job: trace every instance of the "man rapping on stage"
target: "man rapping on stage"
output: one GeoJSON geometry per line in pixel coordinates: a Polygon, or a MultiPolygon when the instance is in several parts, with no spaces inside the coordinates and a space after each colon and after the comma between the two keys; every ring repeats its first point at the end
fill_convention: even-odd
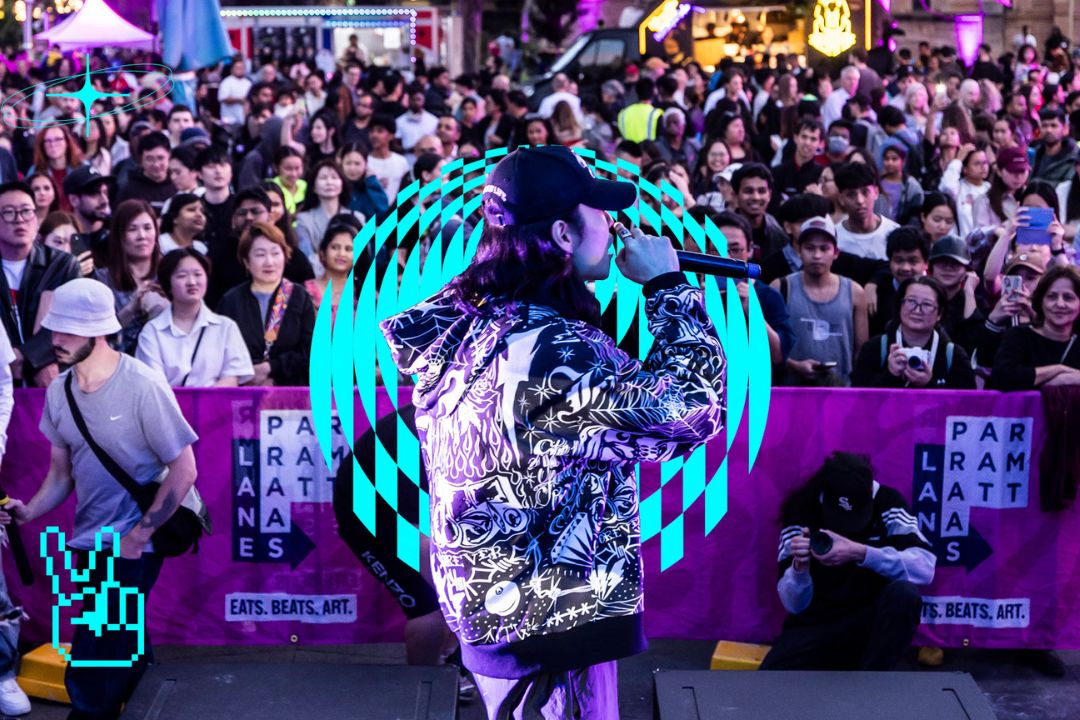
{"type": "Polygon", "coordinates": [[[616,660],[645,650],[642,564],[634,465],[640,461],[663,461],[691,450],[721,431],[724,412],[725,356],[699,290],[686,282],[670,240],[618,226],[623,246],[614,260],[624,277],[644,286],[645,312],[655,343],[644,364],[627,356],[600,327],[600,306],[585,283],[609,276],[613,245],[611,212],[627,208],[636,199],[634,184],[597,179],[579,157],[565,147],[549,146],[510,152],[492,171],[483,192],[485,226],[472,265],[433,297],[381,324],[399,370],[418,376],[414,394],[417,429],[430,479],[432,571],[443,614],[460,641],[465,666],[473,673],[490,718],[619,718],[616,660]]]}

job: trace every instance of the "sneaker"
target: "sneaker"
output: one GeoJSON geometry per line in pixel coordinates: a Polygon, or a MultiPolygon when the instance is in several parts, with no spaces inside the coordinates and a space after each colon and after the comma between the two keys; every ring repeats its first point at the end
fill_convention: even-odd
{"type": "Polygon", "coordinates": [[[29,713],[31,709],[31,705],[28,697],[24,691],[19,687],[15,678],[9,678],[0,682],[0,712],[4,715],[23,715],[29,713]]]}

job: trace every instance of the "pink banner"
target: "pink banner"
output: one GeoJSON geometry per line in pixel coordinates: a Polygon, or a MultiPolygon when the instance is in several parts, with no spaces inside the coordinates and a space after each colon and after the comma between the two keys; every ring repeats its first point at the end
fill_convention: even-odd
{"type": "MultiPolygon", "coordinates": [[[[944,646],[1080,648],[1080,626],[1071,604],[1080,594],[1080,545],[1075,540],[1079,509],[1049,514],[1039,511],[1038,461],[1044,431],[1039,395],[978,392],[777,389],[773,393],[768,427],[754,472],[747,477],[745,426],[729,453],[729,511],[707,538],[703,536],[704,510],[701,498],[684,513],[685,558],[661,574],[658,540],[645,543],[647,630],[652,637],[770,641],[784,617],[775,590],[780,501],[805,481],[832,450],[870,453],[880,481],[914,499],[913,510],[940,555],[937,576],[925,594],[921,639],[944,646]]],[[[216,532],[202,541],[200,553],[167,561],[151,599],[148,623],[155,644],[304,644],[402,641],[403,617],[395,602],[336,535],[328,472],[314,436],[307,389],[243,389],[178,391],[179,404],[201,439],[195,446],[200,489],[211,510],[216,532]]],[[[18,390],[0,482],[11,496],[28,500],[48,470],[49,444],[37,430],[44,392],[18,390]]],[[[23,637],[46,642],[49,636],[50,583],[38,551],[40,532],[52,524],[70,533],[75,500],[22,530],[38,581],[22,587],[8,553],[3,557],[11,595],[31,613],[23,637]]],[[[681,477],[677,475],[663,487],[663,524],[671,523],[681,512],[681,477]]],[[[708,472],[723,458],[723,437],[709,447],[708,472]]],[[[643,475],[643,497],[661,485],[655,469],[643,475]]],[[[333,440],[336,458],[348,450],[339,431],[333,440]]]]}

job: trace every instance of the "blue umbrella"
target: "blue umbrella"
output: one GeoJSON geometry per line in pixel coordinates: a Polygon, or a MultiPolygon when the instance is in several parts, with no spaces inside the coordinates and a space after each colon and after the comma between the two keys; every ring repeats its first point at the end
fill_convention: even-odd
{"type": "Polygon", "coordinates": [[[233,51],[221,20],[219,0],[157,0],[157,12],[162,43],[163,62],[178,72],[196,70],[211,66],[232,55],[233,51]]]}

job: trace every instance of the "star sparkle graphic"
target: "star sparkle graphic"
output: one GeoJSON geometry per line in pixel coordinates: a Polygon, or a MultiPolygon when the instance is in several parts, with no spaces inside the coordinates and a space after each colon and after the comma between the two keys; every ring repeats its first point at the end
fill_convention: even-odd
{"type": "Polygon", "coordinates": [[[83,106],[84,112],[83,116],[86,136],[88,139],[91,116],[90,109],[98,99],[117,97],[127,97],[132,93],[101,93],[93,87],[90,78],[90,55],[86,52],[84,63],[84,83],[82,88],[75,92],[46,93],[46,97],[72,97],[78,100],[83,106]]]}

